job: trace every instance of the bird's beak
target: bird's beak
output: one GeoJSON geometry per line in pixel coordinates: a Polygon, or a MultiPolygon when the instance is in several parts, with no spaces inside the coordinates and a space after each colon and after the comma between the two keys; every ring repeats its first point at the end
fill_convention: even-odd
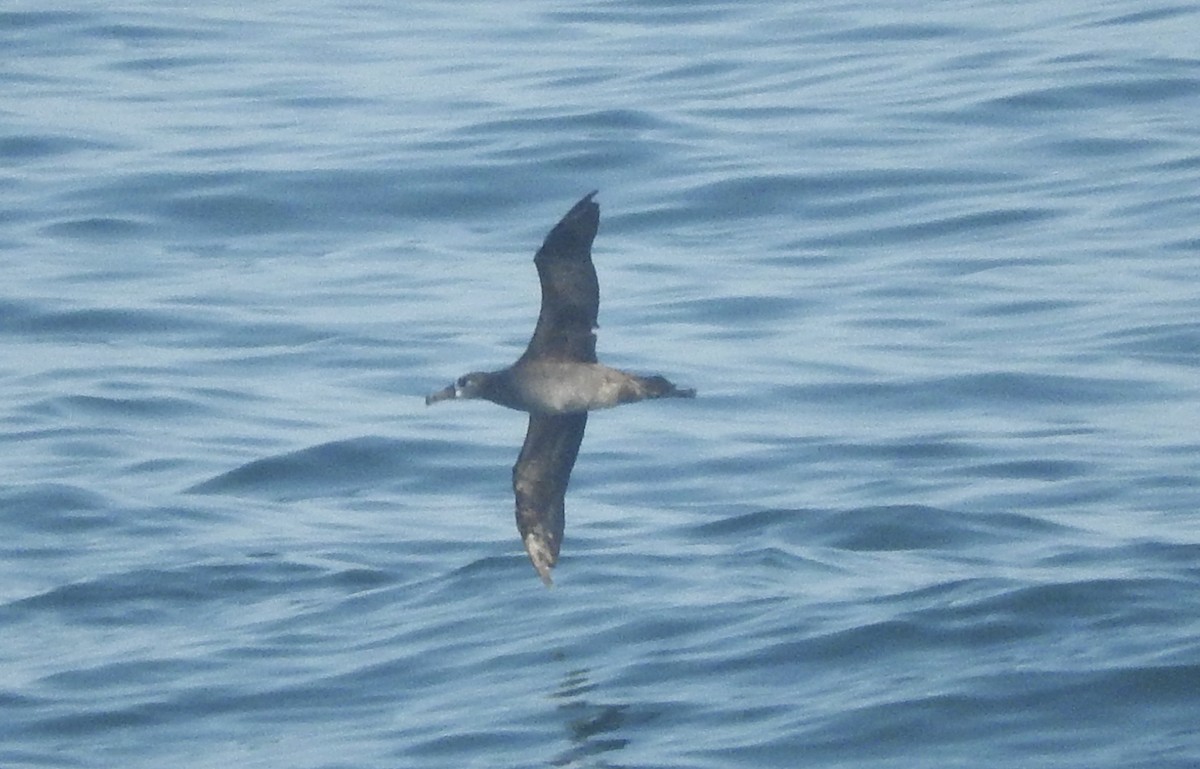
{"type": "Polygon", "coordinates": [[[454,383],[445,388],[436,392],[432,393],[426,397],[426,406],[431,405],[440,401],[457,398],[457,392],[454,383]]]}

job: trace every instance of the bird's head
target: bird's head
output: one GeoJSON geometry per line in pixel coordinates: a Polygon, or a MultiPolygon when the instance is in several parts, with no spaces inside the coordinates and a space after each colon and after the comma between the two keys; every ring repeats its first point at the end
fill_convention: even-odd
{"type": "Polygon", "coordinates": [[[440,401],[452,399],[467,399],[484,397],[483,393],[485,392],[490,375],[488,372],[471,372],[460,377],[447,387],[431,394],[426,397],[426,404],[431,405],[440,401]]]}

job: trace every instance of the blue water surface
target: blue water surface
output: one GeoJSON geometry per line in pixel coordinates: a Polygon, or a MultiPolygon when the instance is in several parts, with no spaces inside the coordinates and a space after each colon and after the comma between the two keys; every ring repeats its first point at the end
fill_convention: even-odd
{"type": "Polygon", "coordinates": [[[557,0],[496,3],[16,3],[0,9],[0,752],[0,767],[690,767],[1183,769],[1200,763],[1200,137],[1200,4],[1110,1],[925,3],[557,0]],[[540,584],[515,535],[509,473],[524,434],[524,416],[480,402],[426,408],[422,397],[465,371],[504,366],[524,349],[538,311],[532,251],[570,204],[599,188],[600,359],[698,388],[698,399],[643,403],[592,416],[567,499],[568,532],[553,590],[540,584]]]}

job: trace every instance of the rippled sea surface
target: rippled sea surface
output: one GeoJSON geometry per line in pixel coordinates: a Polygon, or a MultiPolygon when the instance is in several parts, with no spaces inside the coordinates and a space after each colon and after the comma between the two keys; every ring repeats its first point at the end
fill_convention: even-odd
{"type": "Polygon", "coordinates": [[[1194,2],[691,2],[598,0],[489,3],[70,3],[68,10],[20,0],[0,10],[0,766],[9,767],[839,767],[1184,768],[1200,763],[1200,6],[1194,2]],[[465,371],[505,366],[523,350],[538,310],[532,253],[557,218],[590,189],[599,188],[600,359],[698,388],[697,400],[642,403],[593,415],[567,499],[568,531],[554,589],[543,588],[519,545],[509,474],[526,427],[523,415],[477,401],[426,408],[422,397],[465,371]]]}

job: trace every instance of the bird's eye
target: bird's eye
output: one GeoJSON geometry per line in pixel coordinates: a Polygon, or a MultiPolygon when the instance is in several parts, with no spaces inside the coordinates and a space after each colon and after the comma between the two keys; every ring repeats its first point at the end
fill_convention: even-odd
{"type": "Polygon", "coordinates": [[[465,375],[458,378],[456,382],[456,386],[460,388],[466,387],[469,381],[469,377],[465,375]]]}

